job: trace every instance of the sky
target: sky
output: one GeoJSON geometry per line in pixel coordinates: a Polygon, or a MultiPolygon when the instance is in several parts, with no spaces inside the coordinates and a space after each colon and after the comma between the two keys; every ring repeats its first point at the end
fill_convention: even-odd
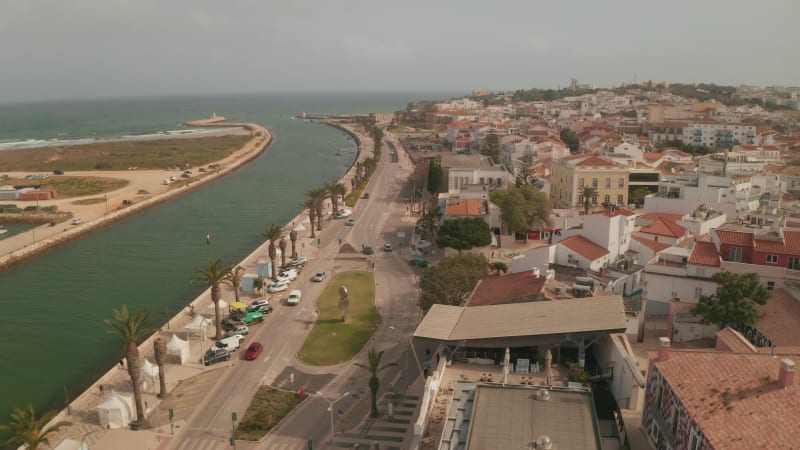
{"type": "Polygon", "coordinates": [[[55,99],[213,93],[502,90],[567,86],[571,78],[603,88],[637,81],[710,82],[721,84],[800,85],[800,27],[796,26],[800,3],[796,0],[674,0],[668,1],[630,0],[489,1],[413,0],[0,0],[0,102],[55,99]]]}

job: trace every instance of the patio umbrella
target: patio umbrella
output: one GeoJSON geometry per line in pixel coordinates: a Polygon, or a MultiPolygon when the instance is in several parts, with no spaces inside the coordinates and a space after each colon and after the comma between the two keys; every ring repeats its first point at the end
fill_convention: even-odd
{"type": "Polygon", "coordinates": [[[241,302],[234,302],[230,304],[230,308],[231,310],[240,309],[245,309],[249,306],[245,303],[241,302]]]}
{"type": "Polygon", "coordinates": [[[546,379],[546,385],[551,387],[553,379],[551,369],[552,355],[549,349],[548,350],[545,357],[546,379]]]}
{"type": "Polygon", "coordinates": [[[510,363],[510,349],[506,346],[503,365],[503,369],[502,384],[506,384],[508,376],[510,363]]]}
{"type": "MultiPolygon", "coordinates": [[[[302,224],[298,224],[297,226],[293,228],[293,230],[298,232],[305,231],[306,229],[302,224]]],[[[310,225],[310,220],[309,223],[310,225]]]]}

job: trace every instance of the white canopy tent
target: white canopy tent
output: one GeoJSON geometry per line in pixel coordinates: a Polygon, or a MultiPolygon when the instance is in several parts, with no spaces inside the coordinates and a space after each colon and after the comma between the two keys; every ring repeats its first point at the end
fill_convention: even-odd
{"type": "Polygon", "coordinates": [[[142,380],[143,388],[147,390],[147,383],[150,382],[156,383],[154,382],[158,379],[159,373],[159,367],[155,364],[151,363],[148,359],[145,358],[141,366],[140,371],[140,376],[142,380]]]}
{"type": "Polygon", "coordinates": [[[167,353],[177,355],[180,359],[180,363],[183,364],[188,360],[190,352],[189,342],[181,339],[174,333],[167,344],[167,353]]]}
{"type": "MultiPolygon", "coordinates": [[[[224,299],[220,299],[219,304],[220,311],[224,312],[228,310],[229,304],[224,299]]],[[[215,306],[213,302],[210,302],[207,307],[207,312],[212,315],[216,314],[215,310],[215,306]]]]}
{"type": "Polygon", "coordinates": [[[132,398],[120,394],[113,390],[97,407],[101,427],[106,428],[122,428],[127,426],[132,420],[134,416],[134,408],[132,398]]]}
{"type": "Polygon", "coordinates": [[[202,338],[206,333],[206,328],[212,323],[211,319],[207,318],[200,314],[196,314],[190,322],[190,323],[185,326],[185,330],[189,333],[189,337],[193,335],[197,337],[202,338]]]}
{"type": "Polygon", "coordinates": [[[69,438],[64,440],[57,446],[56,446],[54,450],[88,450],[88,445],[84,443],[84,444],[78,441],[69,438]]]}

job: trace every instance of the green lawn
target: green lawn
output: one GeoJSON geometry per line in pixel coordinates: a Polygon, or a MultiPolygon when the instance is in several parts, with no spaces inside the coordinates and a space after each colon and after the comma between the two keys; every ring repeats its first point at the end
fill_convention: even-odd
{"type": "Polygon", "coordinates": [[[314,365],[330,365],[349,360],[357,354],[371,337],[380,323],[380,315],[375,305],[375,290],[373,273],[366,271],[349,271],[336,274],[331,278],[317,302],[317,306],[320,312],[317,322],[307,338],[298,355],[301,360],[314,365]],[[338,307],[339,297],[338,289],[342,284],[348,288],[350,301],[346,323],[341,322],[341,313],[338,307]]]}
{"type": "Polygon", "coordinates": [[[277,389],[270,386],[262,386],[256,393],[243,417],[241,417],[234,436],[238,439],[255,441],[259,440],[264,436],[298,405],[302,400],[298,398],[297,393],[277,389]]]}
{"type": "Polygon", "coordinates": [[[345,196],[345,205],[350,207],[354,207],[359,199],[362,195],[366,187],[367,183],[365,182],[360,185],[354,190],[345,196]]]}

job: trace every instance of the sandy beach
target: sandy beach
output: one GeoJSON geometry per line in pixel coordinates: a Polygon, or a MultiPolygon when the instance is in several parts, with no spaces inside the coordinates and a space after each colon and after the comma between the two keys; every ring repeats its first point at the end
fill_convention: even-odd
{"type": "MultiPolygon", "coordinates": [[[[270,132],[261,125],[249,123],[226,123],[224,117],[215,117],[188,122],[186,126],[199,127],[220,127],[219,133],[207,133],[203,135],[247,134],[253,137],[248,142],[226,158],[216,162],[217,169],[200,172],[200,167],[189,167],[193,174],[189,181],[180,177],[184,169],[176,171],[157,170],[91,171],[71,171],[70,176],[99,176],[124,180],[129,183],[122,188],[103,194],[104,202],[77,206],[76,201],[87,198],[97,198],[98,195],[41,201],[40,206],[57,205],[59,211],[67,211],[84,222],[79,225],[72,225],[70,220],[52,226],[44,224],[24,233],[0,240],[0,271],[79,236],[167,200],[230,173],[256,157],[267,149],[272,139],[270,132]],[[164,180],[176,176],[183,183],[164,184],[164,180]],[[123,205],[124,200],[134,201],[132,205],[123,205]]],[[[27,172],[6,172],[10,176],[26,176],[27,172]]],[[[184,135],[170,138],[187,138],[192,136],[184,135]]]]}

